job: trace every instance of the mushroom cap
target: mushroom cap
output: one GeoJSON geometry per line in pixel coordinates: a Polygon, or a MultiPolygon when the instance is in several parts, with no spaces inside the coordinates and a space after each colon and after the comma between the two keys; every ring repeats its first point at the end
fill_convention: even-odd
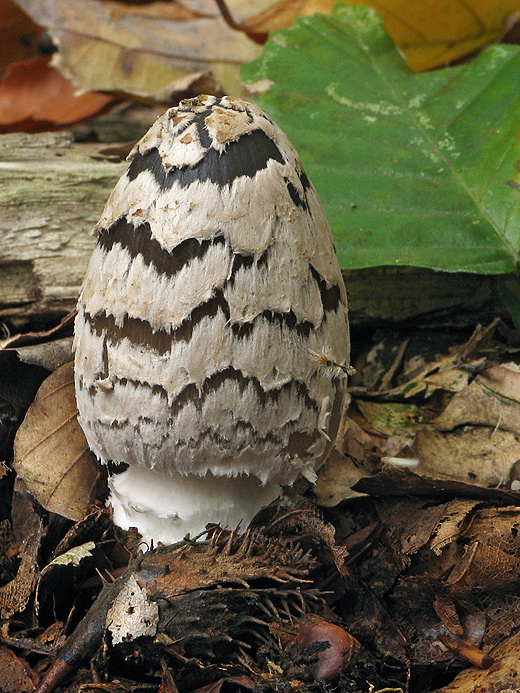
{"type": "MultiPolygon", "coordinates": [[[[175,479],[177,492],[171,494],[171,517],[192,503],[209,509],[203,524],[229,516],[213,502],[216,495],[232,495],[239,516],[251,518],[250,493],[257,509],[273,496],[275,487],[292,484],[300,474],[312,479],[328,455],[339,425],[346,384],[344,368],[349,359],[349,343],[346,294],[329,226],[317,195],[287,137],[259,107],[237,98],[202,96],[168,110],[132,150],[130,167],[118,182],[97,225],[98,240],[88,268],[79,301],[75,329],[75,375],[79,420],[90,446],[101,461],[128,465],[135,488],[135,503],[127,481],[124,493],[128,507],[139,506],[144,486],[142,468],[175,479]],[[241,492],[239,479],[247,483],[241,492]]],[[[156,511],[148,500],[146,513],[130,513],[132,520],[147,513],[164,515],[163,503],[156,511]]],[[[121,492],[123,475],[111,479],[112,497],[121,492]]]]}

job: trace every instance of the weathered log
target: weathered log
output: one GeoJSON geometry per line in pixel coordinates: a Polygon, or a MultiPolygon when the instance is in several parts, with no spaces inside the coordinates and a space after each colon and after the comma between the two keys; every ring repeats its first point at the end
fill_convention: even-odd
{"type": "Polygon", "coordinates": [[[0,136],[0,319],[24,317],[34,315],[62,315],[73,308],[94,242],[89,232],[97,220],[113,185],[126,167],[126,163],[110,163],[98,155],[107,144],[75,144],[69,132],[36,134],[12,134],[0,136]]]}

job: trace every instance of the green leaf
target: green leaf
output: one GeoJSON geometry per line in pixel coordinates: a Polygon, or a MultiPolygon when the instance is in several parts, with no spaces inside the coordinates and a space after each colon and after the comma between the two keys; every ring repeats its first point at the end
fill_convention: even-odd
{"type": "Polygon", "coordinates": [[[322,199],[337,243],[339,260],[344,270],[384,265],[406,265],[453,271],[488,273],[509,273],[518,266],[520,242],[520,46],[493,45],[468,64],[421,74],[413,73],[385,31],[377,14],[371,8],[337,5],[332,16],[317,15],[298,19],[291,28],[272,34],[259,58],[242,69],[246,83],[272,84],[257,100],[292,139],[322,199]]]}

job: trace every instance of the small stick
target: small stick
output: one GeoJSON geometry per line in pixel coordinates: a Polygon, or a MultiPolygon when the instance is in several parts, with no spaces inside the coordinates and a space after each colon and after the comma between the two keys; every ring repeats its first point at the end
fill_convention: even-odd
{"type": "Polygon", "coordinates": [[[439,635],[439,640],[450,650],[473,665],[483,669],[488,669],[495,661],[492,657],[466,641],[460,639],[446,633],[439,635]]]}

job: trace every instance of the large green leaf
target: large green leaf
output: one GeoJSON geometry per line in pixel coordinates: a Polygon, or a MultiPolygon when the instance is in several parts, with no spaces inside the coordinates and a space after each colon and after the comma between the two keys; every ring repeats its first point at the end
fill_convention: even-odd
{"type": "Polygon", "coordinates": [[[346,269],[383,265],[407,265],[454,271],[508,273],[518,266],[520,241],[520,46],[493,45],[468,64],[414,75],[385,31],[377,14],[370,8],[338,5],[332,16],[317,15],[298,19],[291,28],[272,34],[259,59],[243,67],[243,78],[249,83],[267,79],[273,84],[257,99],[293,140],[321,197],[335,235],[341,266],[346,269]]]}

